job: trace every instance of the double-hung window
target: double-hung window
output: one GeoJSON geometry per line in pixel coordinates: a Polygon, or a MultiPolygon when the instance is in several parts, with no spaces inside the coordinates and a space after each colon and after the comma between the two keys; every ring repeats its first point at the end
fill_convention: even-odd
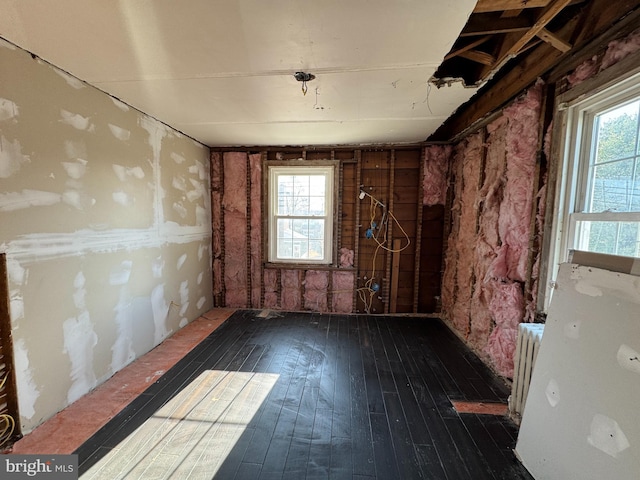
{"type": "Polygon", "coordinates": [[[559,193],[556,198],[558,207],[554,229],[553,267],[549,274],[551,281],[558,264],[567,261],[569,250],[579,250],[630,257],[640,257],[640,72],[632,74],[610,86],[598,88],[596,93],[587,96],[581,95],[566,103],[563,118],[565,127],[561,150],[562,154],[558,180],[559,193]]]}
{"type": "Polygon", "coordinates": [[[335,165],[312,165],[295,165],[269,166],[268,171],[269,213],[268,258],[270,262],[283,262],[307,264],[332,264],[333,244],[333,223],[334,177],[335,165]]]}

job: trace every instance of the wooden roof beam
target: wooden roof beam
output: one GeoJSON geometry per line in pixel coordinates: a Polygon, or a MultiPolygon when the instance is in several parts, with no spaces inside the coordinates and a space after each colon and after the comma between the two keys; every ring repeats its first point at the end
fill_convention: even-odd
{"type": "Polygon", "coordinates": [[[543,29],[536,35],[541,39],[554,47],[564,53],[568,52],[573,46],[560,38],[556,35],[546,29],[543,29]]]}
{"type": "Polygon", "coordinates": [[[460,53],[459,56],[473,61],[485,65],[493,65],[495,62],[495,57],[485,52],[474,50],[469,50],[460,53]]]}
{"type": "Polygon", "coordinates": [[[498,11],[502,12],[508,10],[521,10],[525,8],[538,8],[545,7],[549,4],[551,0],[478,0],[473,12],[478,13],[494,12],[498,11]]]}
{"type": "Polygon", "coordinates": [[[464,37],[481,35],[500,34],[514,32],[521,32],[529,30],[534,22],[528,18],[523,17],[506,18],[502,18],[494,14],[472,14],[462,32],[460,33],[460,37],[464,37]]]}
{"type": "MultiPolygon", "coordinates": [[[[505,16],[515,15],[508,11],[518,11],[535,8],[543,8],[550,4],[552,0],[478,0],[473,12],[475,14],[479,13],[500,12],[505,16]]],[[[574,4],[584,3],[587,0],[573,0],[569,3],[574,4]]],[[[620,0],[612,0],[616,2],[620,0]]]]}
{"type": "Polygon", "coordinates": [[[497,72],[507,62],[514,57],[534,38],[545,28],[547,24],[567,6],[573,0],[551,0],[539,16],[532,27],[523,35],[513,43],[509,49],[502,55],[499,58],[492,70],[497,72]]]}
{"type": "Polygon", "coordinates": [[[444,57],[444,61],[448,60],[457,56],[459,56],[463,53],[471,50],[485,42],[489,40],[492,36],[487,35],[468,44],[458,49],[454,50],[449,53],[444,57]]]}

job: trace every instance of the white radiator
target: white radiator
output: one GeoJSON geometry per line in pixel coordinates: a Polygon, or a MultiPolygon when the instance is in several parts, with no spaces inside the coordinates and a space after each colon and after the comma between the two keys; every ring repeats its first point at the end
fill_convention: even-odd
{"type": "Polygon", "coordinates": [[[512,391],[508,401],[510,415],[518,424],[523,414],[532,373],[540,344],[544,330],[544,324],[521,323],[519,324],[517,341],[514,360],[514,374],[512,386],[512,391]]]}

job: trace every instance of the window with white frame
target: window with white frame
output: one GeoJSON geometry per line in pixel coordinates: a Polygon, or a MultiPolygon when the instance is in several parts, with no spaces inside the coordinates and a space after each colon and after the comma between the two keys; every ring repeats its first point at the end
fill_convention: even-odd
{"type": "Polygon", "coordinates": [[[268,170],[269,182],[268,192],[269,196],[268,257],[269,262],[283,262],[309,264],[332,264],[333,224],[334,165],[285,165],[283,166],[270,166],[268,170]]]}
{"type": "MultiPolygon", "coordinates": [[[[558,264],[568,260],[569,250],[579,250],[630,257],[640,257],[640,71],[636,70],[610,85],[595,86],[594,94],[586,95],[582,94],[558,99],[565,109],[562,116],[558,118],[564,126],[564,136],[561,140],[561,161],[558,180],[559,189],[556,199],[557,211],[554,218],[554,225],[551,269],[548,273],[548,289],[552,287],[558,264]]],[[[547,306],[552,290],[548,290],[544,300],[547,306]]]]}

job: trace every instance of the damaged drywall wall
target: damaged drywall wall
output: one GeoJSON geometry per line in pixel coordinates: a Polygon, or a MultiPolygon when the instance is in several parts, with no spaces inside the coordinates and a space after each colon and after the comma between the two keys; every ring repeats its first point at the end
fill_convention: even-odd
{"type": "Polygon", "coordinates": [[[0,248],[7,257],[11,320],[22,430],[25,434],[213,306],[212,303],[209,149],[19,48],[0,40],[0,62],[3,66],[0,101],[0,248]]]}
{"type": "Polygon", "coordinates": [[[537,192],[535,180],[539,145],[539,124],[542,85],[538,84],[504,110],[503,114],[488,125],[485,132],[473,133],[454,147],[452,171],[454,184],[452,211],[452,225],[446,253],[442,290],[443,313],[452,327],[477,352],[486,357],[500,374],[511,378],[518,323],[525,321],[525,296],[524,287],[531,268],[529,250],[532,234],[531,227],[534,202],[539,202],[544,191],[537,192]]]}
{"type": "Polygon", "coordinates": [[[559,270],[555,292],[550,304],[544,334],[533,373],[516,447],[517,452],[523,463],[536,479],[599,480],[605,478],[636,480],[640,469],[640,424],[638,420],[638,399],[640,395],[640,323],[637,318],[640,307],[640,282],[638,276],[574,264],[561,264],[559,270]]]}

